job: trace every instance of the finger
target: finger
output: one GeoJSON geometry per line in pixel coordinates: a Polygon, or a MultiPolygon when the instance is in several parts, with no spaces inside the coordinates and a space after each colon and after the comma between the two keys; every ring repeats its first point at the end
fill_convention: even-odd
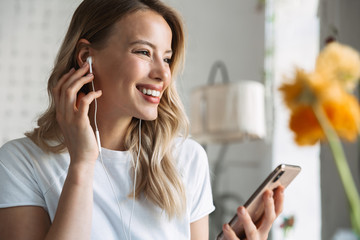
{"type": "Polygon", "coordinates": [[[78,93],[83,86],[88,83],[92,81],[94,77],[93,74],[89,74],[85,76],[72,83],[66,90],[64,97],[63,95],[63,100],[66,107],[66,109],[65,109],[68,114],[70,114],[77,110],[77,104],[76,104],[78,96],[78,93]]]}
{"type": "Polygon", "coordinates": [[[64,82],[75,72],[75,69],[73,68],[72,67],[69,71],[60,78],[53,89],[53,91],[58,91],[61,87],[64,82]]]}
{"type": "MultiPolygon", "coordinates": [[[[64,89],[68,89],[66,88],[74,81],[79,78],[80,75],[78,74],[85,74],[87,70],[87,67],[84,63],[84,66],[78,70],[76,71],[74,68],[70,69],[70,71],[62,76],[58,81],[53,89],[53,91],[54,97],[58,107],[62,106],[63,107],[65,105],[61,104],[61,100],[64,94],[64,89]]],[[[62,108],[59,109],[63,110],[62,108]]]]}
{"type": "Polygon", "coordinates": [[[73,67],[71,71],[60,78],[54,88],[54,90],[58,92],[60,96],[63,92],[64,89],[68,89],[66,88],[75,80],[79,78],[86,73],[87,69],[85,63],[80,69],[76,70],[73,67]],[[80,75],[81,74],[83,75],[80,75]]]}
{"type": "Polygon", "coordinates": [[[71,82],[82,77],[83,76],[89,71],[89,65],[86,61],[80,68],[76,70],[66,79],[62,81],[59,80],[58,85],[59,83],[60,87],[63,87],[65,83],[67,85],[70,80],[71,82]]]}
{"type": "Polygon", "coordinates": [[[52,91],[54,98],[56,109],[57,110],[58,110],[60,98],[60,90],[63,83],[65,81],[74,73],[75,69],[73,68],[71,68],[68,73],[64,74],[58,81],[54,88],[53,87],[52,91]]]}
{"type": "MultiPolygon", "coordinates": [[[[89,66],[86,62],[81,68],[76,71],[64,81],[63,81],[59,84],[60,90],[60,104],[65,104],[66,97],[67,98],[73,103],[76,98],[76,94],[80,89],[77,90],[69,87],[75,83],[73,82],[78,82],[86,73],[88,70],[89,66]]],[[[81,86],[85,84],[83,82],[83,84],[81,86]]]]}
{"type": "Polygon", "coordinates": [[[56,118],[58,122],[62,121],[63,117],[63,113],[64,107],[60,104],[61,88],[62,84],[75,72],[75,68],[71,68],[68,73],[64,74],[58,81],[54,88],[52,89],[54,98],[56,114],[56,118]]]}
{"type": "Polygon", "coordinates": [[[74,82],[81,78],[82,77],[86,74],[87,74],[89,70],[89,66],[87,62],[85,62],[82,66],[70,75],[67,80],[61,82],[61,90],[66,89],[74,82]]]}
{"type": "Polygon", "coordinates": [[[70,84],[68,86],[66,90],[68,91],[68,90],[72,92],[71,95],[72,97],[75,93],[75,97],[77,95],[82,87],[87,84],[94,80],[94,75],[92,73],[88,73],[88,74],[78,79],[77,79],[70,84]]]}
{"type": "Polygon", "coordinates": [[[77,108],[79,108],[80,100],[85,96],[87,95],[83,92],[79,92],[77,98],[76,104],[77,108]]]}
{"type": "Polygon", "coordinates": [[[88,70],[89,66],[86,62],[81,68],[76,71],[71,75],[64,81],[58,84],[59,88],[58,114],[63,116],[60,118],[68,121],[72,121],[73,115],[76,110],[76,104],[77,94],[81,87],[92,80],[93,80],[93,76],[91,73],[84,77],[83,76],[88,70]]]}
{"type": "Polygon", "coordinates": [[[92,101],[93,103],[94,99],[98,98],[102,95],[102,91],[100,90],[99,90],[95,92],[92,91],[85,95],[80,95],[78,101],[77,100],[78,110],[79,114],[83,116],[88,116],[89,107],[92,101]]]}
{"type": "Polygon", "coordinates": [[[264,216],[263,221],[260,227],[259,226],[259,231],[263,234],[268,234],[274,221],[276,217],[274,201],[273,196],[273,191],[268,190],[264,193],[263,197],[264,209],[264,216]]]}
{"type": "Polygon", "coordinates": [[[222,228],[225,239],[230,240],[239,240],[239,239],[236,235],[232,228],[228,225],[230,224],[224,224],[222,228]]]}
{"type": "Polygon", "coordinates": [[[275,191],[274,195],[275,209],[276,216],[278,216],[282,213],[283,209],[284,197],[284,190],[285,188],[283,186],[279,186],[275,191]]]}
{"type": "Polygon", "coordinates": [[[237,209],[237,214],[239,219],[243,224],[247,240],[248,239],[255,239],[257,235],[257,228],[253,222],[245,207],[242,206],[237,209]]]}

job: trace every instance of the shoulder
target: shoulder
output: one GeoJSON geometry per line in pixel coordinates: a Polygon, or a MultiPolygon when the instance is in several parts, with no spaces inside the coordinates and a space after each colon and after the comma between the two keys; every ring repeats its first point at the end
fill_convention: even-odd
{"type": "Polygon", "coordinates": [[[212,204],[211,179],[208,158],[204,148],[199,143],[192,139],[188,138],[184,139],[177,139],[176,147],[178,168],[186,190],[188,209],[190,216],[190,221],[193,222],[211,213],[214,209],[213,202],[212,204]]]}
{"type": "Polygon", "coordinates": [[[3,162],[8,161],[7,159],[17,158],[17,159],[30,156],[32,152],[41,150],[28,138],[26,137],[22,138],[18,139],[12,140],[4,144],[0,149],[0,161],[3,162]]]}
{"type": "Polygon", "coordinates": [[[41,154],[40,155],[41,149],[36,146],[29,138],[21,138],[5,143],[0,149],[0,181],[2,185],[0,188],[0,208],[5,207],[11,207],[29,205],[46,207],[43,196],[44,188],[41,188],[44,186],[43,181],[39,181],[42,175],[38,173],[39,163],[35,161],[42,159],[41,154]]]}
{"type": "Polygon", "coordinates": [[[194,140],[190,138],[177,138],[174,143],[175,158],[176,157],[184,157],[188,159],[194,159],[192,158],[199,159],[197,158],[205,159],[207,162],[207,155],[204,149],[199,143],[194,140]]]}
{"type": "Polygon", "coordinates": [[[0,149],[0,160],[1,162],[10,161],[6,159],[17,159],[17,161],[21,160],[30,159],[37,159],[44,155],[48,155],[30,139],[28,137],[24,137],[18,139],[12,140],[4,144],[0,149]]]}
{"type": "Polygon", "coordinates": [[[24,137],[10,141],[4,144],[0,149],[0,164],[8,170],[14,173],[25,173],[23,172],[33,173],[36,168],[37,170],[44,169],[48,169],[56,166],[60,164],[63,164],[62,168],[66,168],[65,164],[66,160],[62,154],[58,154],[50,153],[44,151],[39,147],[28,137],[24,137]]]}
{"type": "Polygon", "coordinates": [[[203,147],[199,143],[194,140],[190,138],[176,138],[174,146],[174,156],[177,162],[177,164],[181,171],[189,172],[202,170],[207,171],[208,169],[208,158],[206,153],[203,147]]]}
{"type": "Polygon", "coordinates": [[[36,158],[42,150],[35,145],[29,138],[26,137],[12,140],[4,144],[0,149],[0,164],[8,170],[13,173],[21,171],[22,173],[26,168],[29,172],[33,167],[33,163],[32,159],[36,158]]]}
{"type": "Polygon", "coordinates": [[[27,150],[38,148],[36,144],[27,137],[22,137],[24,138],[20,138],[9,141],[4,144],[0,149],[0,151],[1,153],[6,152],[10,150],[26,151],[27,150]]]}

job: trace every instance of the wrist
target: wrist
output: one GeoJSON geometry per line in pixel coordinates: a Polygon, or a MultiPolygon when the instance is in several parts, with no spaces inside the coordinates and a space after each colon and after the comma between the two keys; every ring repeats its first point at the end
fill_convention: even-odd
{"type": "Polygon", "coordinates": [[[93,179],[95,164],[95,162],[71,162],[69,166],[67,177],[68,180],[77,185],[91,184],[93,183],[93,179]]]}

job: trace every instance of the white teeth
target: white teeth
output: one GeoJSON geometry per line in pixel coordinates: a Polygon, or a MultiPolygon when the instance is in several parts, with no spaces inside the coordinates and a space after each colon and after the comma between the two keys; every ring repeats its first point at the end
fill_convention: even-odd
{"type": "Polygon", "coordinates": [[[160,95],[160,91],[159,91],[148,89],[143,88],[142,91],[143,94],[149,95],[155,97],[159,97],[160,95]]]}

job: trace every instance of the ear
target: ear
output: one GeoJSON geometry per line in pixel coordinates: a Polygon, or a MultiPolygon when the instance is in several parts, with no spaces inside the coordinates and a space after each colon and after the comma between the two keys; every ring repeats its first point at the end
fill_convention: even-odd
{"type": "Polygon", "coordinates": [[[76,49],[76,61],[79,67],[80,66],[81,66],[85,63],[88,56],[91,56],[91,49],[90,45],[91,45],[89,41],[85,39],[80,39],[77,44],[76,49]]]}

